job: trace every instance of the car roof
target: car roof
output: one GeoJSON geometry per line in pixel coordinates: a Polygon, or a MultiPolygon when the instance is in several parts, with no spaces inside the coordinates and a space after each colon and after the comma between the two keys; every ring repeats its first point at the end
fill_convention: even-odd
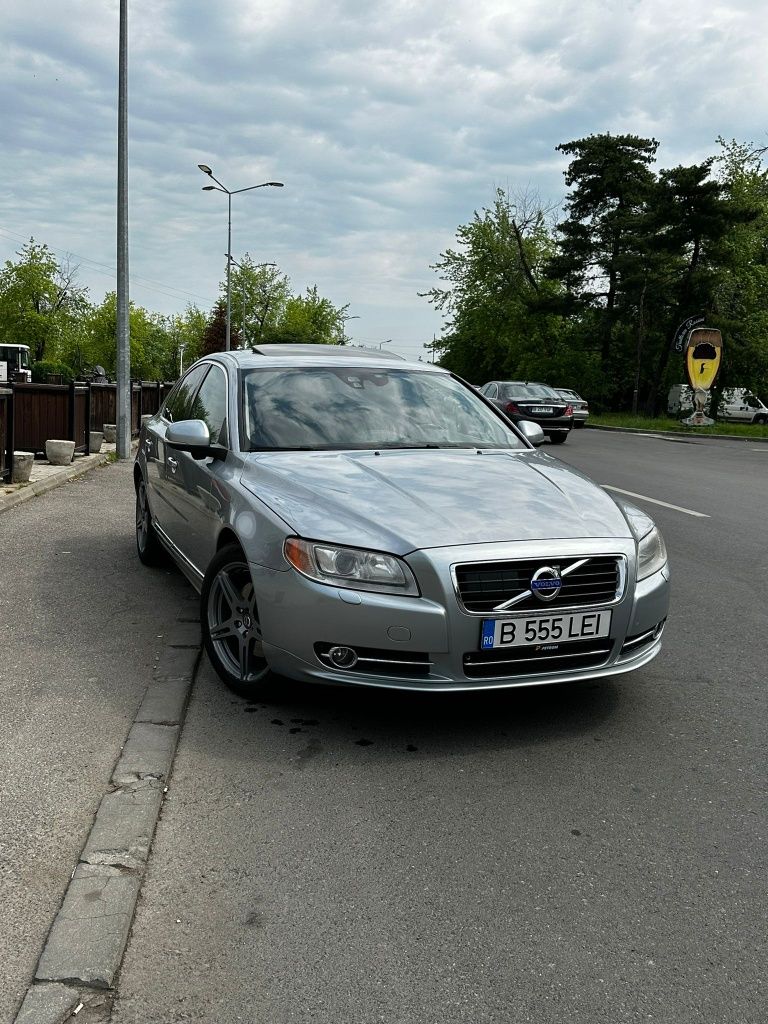
{"type": "Polygon", "coordinates": [[[326,366],[330,363],[344,363],[364,367],[392,367],[393,361],[400,367],[432,372],[449,373],[444,368],[425,362],[409,361],[394,353],[351,346],[315,344],[268,344],[264,343],[249,348],[211,354],[223,361],[241,368],[255,368],[269,366],[293,367],[302,366],[326,366]]]}

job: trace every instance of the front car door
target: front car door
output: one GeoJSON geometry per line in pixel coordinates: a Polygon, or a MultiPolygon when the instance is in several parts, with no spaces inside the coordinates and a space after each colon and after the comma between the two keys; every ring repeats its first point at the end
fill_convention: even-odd
{"type": "MultiPolygon", "coordinates": [[[[202,576],[215,552],[221,519],[226,517],[222,504],[221,490],[218,484],[218,470],[225,466],[225,461],[211,458],[195,459],[188,452],[168,450],[177,463],[173,484],[179,491],[176,502],[177,514],[171,539],[202,576]]],[[[229,450],[229,426],[227,412],[228,381],[223,365],[213,362],[194,397],[191,414],[188,418],[203,420],[208,427],[211,443],[229,450]]]]}
{"type": "Polygon", "coordinates": [[[171,423],[192,418],[194,398],[209,369],[209,363],[194,365],[177,384],[169,395],[160,412],[148,425],[144,441],[144,451],[149,502],[155,524],[166,537],[176,543],[180,513],[181,484],[179,453],[167,447],[164,439],[171,423]]]}

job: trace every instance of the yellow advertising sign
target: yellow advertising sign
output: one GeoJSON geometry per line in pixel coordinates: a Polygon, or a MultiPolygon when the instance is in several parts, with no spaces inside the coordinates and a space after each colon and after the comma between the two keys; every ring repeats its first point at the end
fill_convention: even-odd
{"type": "Polygon", "coordinates": [[[685,353],[687,375],[690,385],[694,390],[698,389],[709,390],[716,379],[722,357],[722,336],[720,330],[709,328],[694,328],[690,333],[685,353]]]}

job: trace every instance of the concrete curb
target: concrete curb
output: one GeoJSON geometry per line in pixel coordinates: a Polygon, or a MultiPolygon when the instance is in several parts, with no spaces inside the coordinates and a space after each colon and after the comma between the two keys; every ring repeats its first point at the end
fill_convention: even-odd
{"type": "Polygon", "coordinates": [[[768,438],[726,434],[706,434],[678,431],[661,431],[644,428],[634,428],[592,424],[586,423],[585,429],[635,434],[673,438],[693,438],[709,440],[722,440],[768,444],[768,438]]]}
{"type": "Polygon", "coordinates": [[[9,494],[0,494],[0,513],[38,495],[43,494],[88,472],[93,469],[106,463],[110,460],[110,453],[98,453],[80,457],[68,467],[62,467],[60,472],[54,473],[42,480],[30,483],[9,494]]]}
{"type": "Polygon", "coordinates": [[[105,794],[46,941],[32,982],[13,1024],[106,1024],[110,1019],[116,977],[122,961],[165,792],[200,653],[200,634],[189,609],[181,612],[157,661],[153,674],[112,775],[109,790],[105,794]]]}

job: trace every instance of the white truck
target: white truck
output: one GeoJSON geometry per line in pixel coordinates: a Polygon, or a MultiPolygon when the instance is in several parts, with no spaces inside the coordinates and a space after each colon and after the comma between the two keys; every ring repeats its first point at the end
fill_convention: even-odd
{"type": "MultiPolygon", "coordinates": [[[[746,388],[730,388],[724,389],[718,411],[717,418],[724,421],[763,424],[768,423],[768,408],[764,403],[746,388]]],[[[693,392],[689,384],[673,385],[668,393],[668,413],[674,416],[693,412],[693,392]]],[[[708,412],[709,401],[706,407],[708,412]]]]}

